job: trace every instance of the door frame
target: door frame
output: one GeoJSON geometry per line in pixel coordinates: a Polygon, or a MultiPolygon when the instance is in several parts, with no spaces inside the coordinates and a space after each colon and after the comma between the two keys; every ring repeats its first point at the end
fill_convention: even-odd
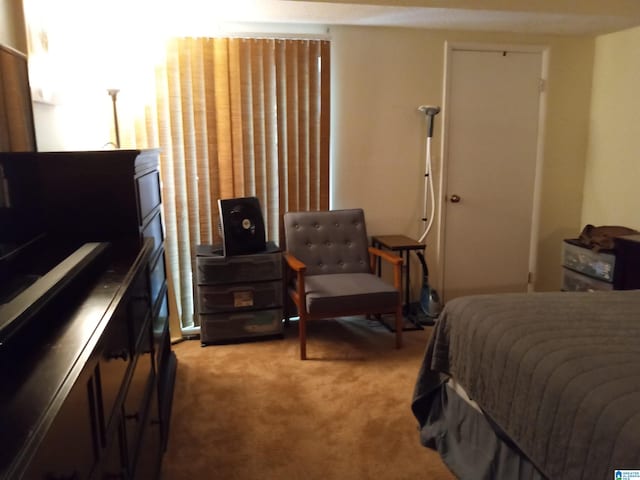
{"type": "Polygon", "coordinates": [[[444,68],[442,110],[442,136],[440,156],[441,160],[440,167],[438,216],[440,220],[438,224],[437,247],[438,281],[442,294],[446,297],[444,289],[446,208],[444,207],[448,197],[447,182],[449,155],[448,141],[449,135],[449,97],[451,93],[451,59],[454,51],[489,51],[529,53],[538,53],[542,54],[538,124],[533,199],[529,256],[529,271],[528,292],[533,291],[536,277],[536,266],[538,254],[538,246],[542,183],[542,175],[544,159],[545,127],[548,81],[550,47],[545,45],[505,44],[467,42],[455,42],[445,41],[444,50],[444,68]]]}

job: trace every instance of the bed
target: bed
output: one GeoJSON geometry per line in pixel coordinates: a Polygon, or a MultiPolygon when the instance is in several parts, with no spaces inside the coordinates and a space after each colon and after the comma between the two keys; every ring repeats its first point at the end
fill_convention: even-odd
{"type": "Polygon", "coordinates": [[[519,294],[482,295],[463,297],[448,302],[431,334],[415,386],[412,409],[419,425],[421,444],[437,451],[455,475],[463,479],[612,479],[616,469],[640,469],[640,290],[602,292],[558,292],[519,294]]]}

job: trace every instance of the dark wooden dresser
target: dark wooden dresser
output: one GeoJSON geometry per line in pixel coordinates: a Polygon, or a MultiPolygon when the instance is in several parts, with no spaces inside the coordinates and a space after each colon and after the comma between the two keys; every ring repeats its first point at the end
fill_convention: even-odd
{"type": "Polygon", "coordinates": [[[616,267],[617,271],[615,280],[620,289],[640,289],[640,234],[635,234],[618,237],[615,239],[616,259],[616,267]]]}
{"type": "MultiPolygon", "coordinates": [[[[0,479],[157,479],[167,443],[177,362],[171,348],[168,321],[168,305],[157,150],[118,150],[89,152],[0,153],[5,198],[0,206],[0,223],[6,222],[20,232],[35,236],[33,240],[0,257],[4,261],[0,286],[15,285],[18,277],[32,278],[18,293],[6,295],[0,305],[0,432],[0,479]],[[19,209],[21,205],[29,206],[29,226],[19,209]]],[[[7,227],[0,234],[0,246],[17,240],[6,238],[7,227]]]]}

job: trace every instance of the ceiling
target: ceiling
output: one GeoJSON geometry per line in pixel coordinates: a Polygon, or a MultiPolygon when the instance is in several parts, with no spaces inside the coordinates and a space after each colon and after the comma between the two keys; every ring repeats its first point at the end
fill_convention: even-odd
{"type": "Polygon", "coordinates": [[[444,29],[454,29],[572,35],[605,33],[629,28],[640,25],[640,0],[409,0],[223,0],[184,0],[179,3],[181,13],[188,11],[202,13],[204,8],[219,22],[241,22],[273,24],[340,25],[383,26],[444,29]]]}

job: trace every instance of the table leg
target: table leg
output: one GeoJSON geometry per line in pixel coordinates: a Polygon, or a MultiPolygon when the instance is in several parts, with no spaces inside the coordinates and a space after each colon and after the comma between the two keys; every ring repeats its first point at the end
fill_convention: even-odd
{"type": "MultiPolygon", "coordinates": [[[[403,330],[423,330],[423,329],[416,317],[411,314],[410,287],[410,252],[413,247],[389,247],[377,241],[372,241],[372,246],[376,248],[387,248],[393,252],[398,252],[401,259],[402,259],[405,270],[404,281],[404,295],[403,316],[413,324],[413,327],[404,327],[403,330]]],[[[376,265],[377,274],[380,278],[382,266],[380,257],[378,257],[376,265]]],[[[389,327],[383,320],[382,324],[391,331],[394,331],[393,327],[389,327]]],[[[380,320],[380,315],[376,317],[380,320]]]]}
{"type": "Polygon", "coordinates": [[[410,314],[410,265],[409,250],[405,250],[404,253],[405,259],[404,259],[406,267],[405,268],[405,304],[406,314],[408,318],[410,314]]]}

